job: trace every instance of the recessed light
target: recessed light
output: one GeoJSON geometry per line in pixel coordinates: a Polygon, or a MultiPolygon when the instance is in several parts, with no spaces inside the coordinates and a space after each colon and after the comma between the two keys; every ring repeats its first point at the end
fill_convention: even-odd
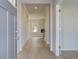
{"type": "Polygon", "coordinates": [[[37,5],[36,7],[35,5],[34,9],[38,9],[37,5]]]}

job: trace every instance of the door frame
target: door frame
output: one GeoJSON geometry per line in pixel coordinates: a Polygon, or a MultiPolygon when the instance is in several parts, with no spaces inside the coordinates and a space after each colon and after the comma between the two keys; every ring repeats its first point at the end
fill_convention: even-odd
{"type": "MultiPolygon", "coordinates": [[[[52,42],[53,41],[52,39],[53,39],[53,35],[52,34],[54,34],[52,33],[53,31],[52,31],[52,24],[54,23],[52,22],[53,20],[52,19],[54,18],[52,17],[53,14],[52,14],[52,11],[53,10],[52,7],[53,7],[51,3],[28,3],[28,2],[25,3],[17,0],[17,7],[20,6],[20,9],[19,10],[20,10],[19,20],[16,22],[19,23],[20,27],[18,28],[19,37],[18,39],[17,42],[19,42],[19,44],[20,46],[19,46],[19,51],[17,53],[19,53],[20,51],[22,51],[22,48],[24,48],[22,47],[22,39],[21,39],[22,37],[21,37],[21,8],[23,4],[49,4],[49,15],[50,17],[49,18],[50,20],[49,20],[49,41],[50,41],[49,47],[50,47],[50,51],[53,51],[53,45],[52,45],[53,43],[52,42]],[[18,21],[20,21],[18,22],[18,21]],[[51,15],[51,16],[50,15],[51,15]],[[51,31],[50,31],[51,30],[51,31]],[[52,31],[52,32],[51,32],[52,31]]],[[[27,39],[29,38],[29,34],[27,39]]],[[[18,11],[18,10],[17,11],[18,11]]],[[[18,17],[18,16],[17,16],[18,17]]],[[[18,26],[17,27],[18,27],[18,26]]],[[[18,44],[17,45],[18,45],[18,44]]]]}
{"type": "Polygon", "coordinates": [[[60,22],[60,9],[61,9],[60,5],[56,5],[56,56],[59,56],[61,54],[60,47],[61,47],[60,44],[60,30],[61,32],[60,27],[61,29],[60,22]]]}
{"type": "Polygon", "coordinates": [[[22,3],[18,0],[17,1],[17,40],[18,38],[17,43],[17,55],[21,50],[22,52],[22,48],[21,39],[21,9],[22,3]],[[19,11],[19,12],[18,13],[18,11],[19,11]]]}

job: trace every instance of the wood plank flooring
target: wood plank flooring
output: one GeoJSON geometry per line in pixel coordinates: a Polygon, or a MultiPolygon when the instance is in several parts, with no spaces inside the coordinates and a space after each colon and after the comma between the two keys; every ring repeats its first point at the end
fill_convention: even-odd
{"type": "Polygon", "coordinates": [[[17,59],[55,59],[55,58],[54,54],[50,52],[46,44],[43,39],[30,39],[32,40],[28,40],[28,41],[24,47],[23,46],[23,51],[22,51],[17,55],[17,59]]]}

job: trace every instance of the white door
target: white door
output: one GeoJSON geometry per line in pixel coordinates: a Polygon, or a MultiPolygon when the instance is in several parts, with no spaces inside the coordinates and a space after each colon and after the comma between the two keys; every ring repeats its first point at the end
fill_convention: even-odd
{"type": "Polygon", "coordinates": [[[0,59],[16,59],[16,55],[17,51],[16,53],[17,50],[16,45],[17,47],[16,42],[16,25],[17,27],[16,21],[16,17],[17,13],[16,15],[16,9],[7,1],[9,0],[0,0],[0,59]]]}

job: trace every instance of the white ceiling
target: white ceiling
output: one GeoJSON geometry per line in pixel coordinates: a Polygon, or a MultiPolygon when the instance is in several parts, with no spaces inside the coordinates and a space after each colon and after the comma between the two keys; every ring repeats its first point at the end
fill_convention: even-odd
{"type": "Polygon", "coordinates": [[[29,13],[36,14],[44,14],[45,12],[45,8],[49,6],[48,4],[27,4],[25,5],[29,13]],[[37,7],[37,9],[34,8],[37,7]]]}

